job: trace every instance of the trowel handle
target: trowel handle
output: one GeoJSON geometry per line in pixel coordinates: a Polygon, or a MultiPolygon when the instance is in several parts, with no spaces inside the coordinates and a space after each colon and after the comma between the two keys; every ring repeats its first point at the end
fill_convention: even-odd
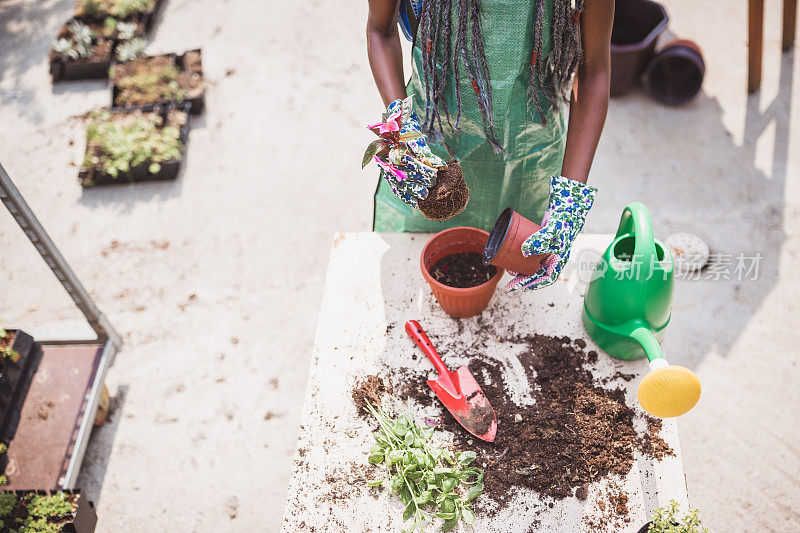
{"type": "Polygon", "coordinates": [[[449,371],[419,323],[415,320],[408,320],[405,325],[405,330],[431,362],[440,375],[448,375],[449,371]]]}

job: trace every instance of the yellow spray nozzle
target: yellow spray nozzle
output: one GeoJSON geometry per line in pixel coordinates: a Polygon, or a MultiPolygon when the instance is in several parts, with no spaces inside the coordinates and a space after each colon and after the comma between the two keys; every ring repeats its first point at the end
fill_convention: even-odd
{"type": "Polygon", "coordinates": [[[644,378],[638,388],[638,399],[643,408],[649,413],[660,418],[676,417],[684,414],[694,407],[698,401],[701,393],[701,384],[694,372],[687,368],[675,365],[667,365],[663,359],[663,365],[650,371],[644,378]]]}

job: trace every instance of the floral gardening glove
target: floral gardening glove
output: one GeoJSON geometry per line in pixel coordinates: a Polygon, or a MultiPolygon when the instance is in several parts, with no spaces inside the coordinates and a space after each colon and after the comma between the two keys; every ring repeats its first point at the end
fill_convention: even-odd
{"type": "Polygon", "coordinates": [[[527,257],[532,255],[549,254],[542,262],[537,272],[531,276],[517,275],[505,288],[509,292],[521,287],[525,290],[537,289],[549,286],[557,280],[569,257],[572,244],[584,225],[586,216],[593,204],[597,189],[566,177],[552,176],[551,181],[549,203],[542,228],[525,240],[521,247],[523,255],[527,257]]]}
{"type": "Polygon", "coordinates": [[[417,208],[418,201],[427,197],[429,188],[433,185],[439,168],[446,166],[445,162],[431,151],[421,130],[419,121],[412,109],[412,95],[403,100],[396,100],[389,105],[384,116],[384,122],[369,126],[368,129],[378,134],[380,138],[369,145],[365,153],[362,168],[373,158],[380,167],[381,175],[388,183],[396,196],[413,208],[417,208]]]}

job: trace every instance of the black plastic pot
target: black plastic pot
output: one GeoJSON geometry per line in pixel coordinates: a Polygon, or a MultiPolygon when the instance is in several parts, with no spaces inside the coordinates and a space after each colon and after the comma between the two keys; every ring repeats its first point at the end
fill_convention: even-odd
{"type": "MultiPolygon", "coordinates": [[[[120,92],[112,76],[112,107],[122,108],[135,107],[139,109],[151,109],[157,106],[162,106],[172,104],[191,103],[191,114],[199,114],[203,111],[204,107],[205,86],[203,86],[203,92],[198,96],[184,99],[180,102],[172,100],[162,100],[138,106],[127,106],[116,101],[120,92]]],[[[184,62],[186,54],[190,52],[196,52],[201,55],[201,49],[196,49],[185,52],[181,55],[171,53],[157,56],[146,56],[146,58],[159,57],[169,57],[173,58],[174,62],[180,73],[179,76],[186,72],[184,62]]],[[[202,79],[202,69],[198,72],[202,79]]]]}
{"type": "MultiPolygon", "coordinates": [[[[114,177],[102,171],[99,167],[83,168],[79,171],[78,177],[83,187],[90,187],[102,185],[112,185],[125,184],[133,182],[174,180],[178,177],[183,158],[181,158],[160,163],[160,170],[156,173],[150,173],[148,169],[150,162],[132,168],[127,174],[114,177]]],[[[186,146],[188,141],[189,127],[188,115],[191,110],[191,103],[185,103],[178,105],[166,105],[146,106],[139,108],[111,108],[110,113],[131,113],[136,111],[153,112],[160,114],[167,125],[167,112],[172,109],[179,109],[187,114],[187,120],[182,126],[180,132],[180,141],[186,146]]]]}
{"type": "Polygon", "coordinates": [[[672,40],[648,63],[643,79],[643,85],[648,94],[656,100],[667,105],[681,105],[693,99],[701,89],[705,71],[705,66],[701,50],[697,44],[688,40],[672,40]]]}
{"type": "MultiPolygon", "coordinates": [[[[13,492],[20,498],[32,494],[41,496],[54,495],[60,492],[70,495],[77,495],[77,505],[71,516],[66,521],[61,524],[61,533],[94,533],[97,521],[97,515],[93,503],[84,497],[80,490],[61,490],[63,491],[49,490],[25,491],[18,490],[13,492]]],[[[2,525],[2,531],[8,531],[15,527],[19,524],[8,523],[2,525]]]]}
{"type": "Polygon", "coordinates": [[[653,56],[658,37],[666,29],[669,19],[665,9],[661,4],[650,0],[616,0],[611,42],[611,71],[610,92],[612,96],[622,95],[637,85],[649,61],[653,56]]]}
{"type": "Polygon", "coordinates": [[[109,44],[109,48],[108,53],[98,58],[87,58],[75,60],[69,58],[51,51],[50,60],[50,73],[53,82],[82,80],[103,79],[107,79],[114,47],[113,41],[103,41],[109,44]]]}
{"type": "Polygon", "coordinates": [[[14,335],[12,347],[19,355],[19,359],[15,361],[3,358],[0,364],[0,441],[8,442],[13,438],[17,428],[22,407],[34,374],[38,368],[42,353],[41,349],[34,341],[30,335],[20,330],[6,330],[8,335],[14,335]]]}
{"type": "Polygon", "coordinates": [[[648,522],[642,526],[637,532],[638,533],[647,533],[652,522],[648,522]]]}

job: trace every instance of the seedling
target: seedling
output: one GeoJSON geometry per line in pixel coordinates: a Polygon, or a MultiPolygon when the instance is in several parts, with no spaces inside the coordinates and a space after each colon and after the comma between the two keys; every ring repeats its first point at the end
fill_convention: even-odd
{"type": "Polygon", "coordinates": [[[90,57],[92,50],[92,44],[94,36],[94,32],[86,25],[75,20],[67,24],[67,37],[60,38],[54,42],[53,47],[54,51],[75,60],[90,57]]]}
{"type": "Polygon", "coordinates": [[[120,104],[135,105],[163,101],[183,101],[186,95],[186,91],[180,87],[178,81],[178,68],[173,65],[167,65],[160,68],[149,70],[144,70],[115,80],[119,93],[116,100],[120,104]]]}
{"type": "Polygon", "coordinates": [[[99,166],[102,171],[115,178],[122,173],[127,173],[133,168],[147,163],[149,172],[154,175],[160,171],[162,162],[178,159],[183,151],[179,128],[162,124],[162,118],[148,119],[140,115],[132,115],[112,120],[110,113],[104,111],[93,114],[93,119],[86,127],[88,149],[83,164],[84,168],[99,166]]]}
{"type": "Polygon", "coordinates": [[[127,18],[136,15],[152,11],[154,7],[154,0],[112,0],[112,4],[108,12],[110,15],[121,18],[127,18]]]}
{"type": "Polygon", "coordinates": [[[652,515],[652,520],[647,533],[707,533],[708,529],[701,526],[698,509],[689,510],[681,520],[678,515],[679,513],[678,504],[675,500],[671,500],[668,506],[655,509],[652,515]]]}
{"type": "Polygon", "coordinates": [[[13,362],[16,362],[20,356],[18,352],[14,350],[11,344],[11,340],[7,338],[9,333],[0,326],[0,355],[3,359],[7,359],[13,362]]]}
{"type": "Polygon", "coordinates": [[[107,37],[111,37],[115,35],[119,39],[125,41],[132,39],[134,36],[138,26],[135,22],[129,22],[121,21],[113,17],[107,17],[104,22],[103,31],[103,35],[107,37]]]}
{"type": "Polygon", "coordinates": [[[128,61],[143,56],[147,45],[147,39],[140,37],[135,37],[118,45],[116,49],[117,59],[122,62],[128,61]]]}
{"type": "Polygon", "coordinates": [[[367,481],[368,486],[387,486],[392,494],[397,494],[406,507],[403,516],[404,523],[409,523],[408,532],[424,531],[424,525],[434,518],[444,518],[443,531],[449,531],[456,527],[461,519],[468,524],[474,523],[476,518],[470,504],[483,490],[483,469],[469,465],[476,459],[476,452],[466,451],[455,454],[430,442],[435,429],[419,427],[411,413],[407,412],[396,419],[389,418],[382,408],[367,404],[367,408],[379,423],[379,430],[373,434],[377,443],[370,449],[368,460],[373,465],[385,464],[388,477],[367,481]]]}

